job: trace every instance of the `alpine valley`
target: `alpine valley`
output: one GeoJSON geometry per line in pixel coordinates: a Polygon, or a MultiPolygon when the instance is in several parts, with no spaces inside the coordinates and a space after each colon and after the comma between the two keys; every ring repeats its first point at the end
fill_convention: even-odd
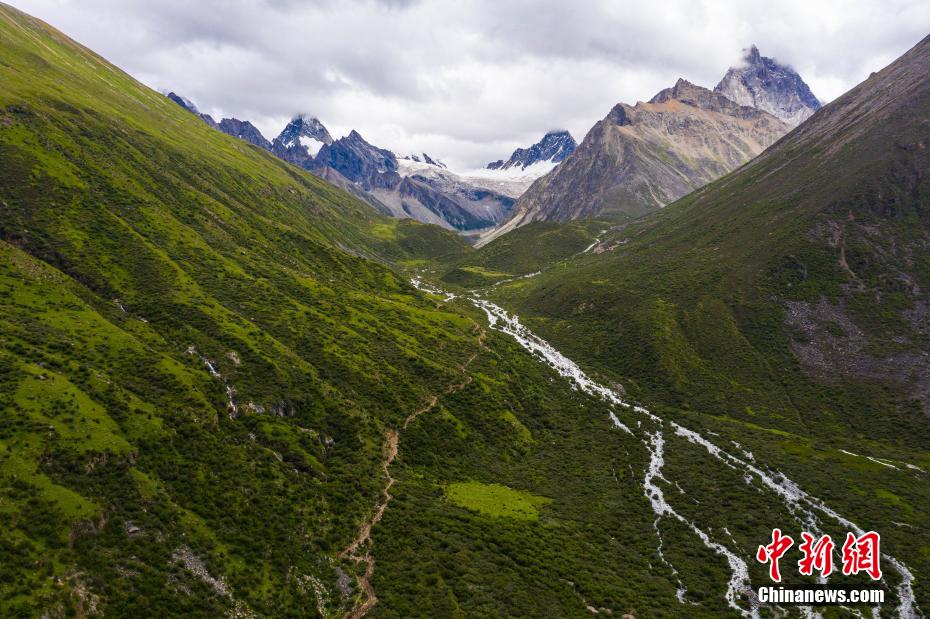
{"type": "MultiPolygon", "coordinates": [[[[930,596],[930,36],[844,95],[823,106],[796,72],[751,48],[712,91],[682,79],[644,103],[618,104],[577,144],[569,131],[551,130],[536,143],[474,170],[451,170],[433,152],[401,155],[367,142],[356,130],[337,138],[314,115],[298,114],[270,141],[249,120],[214,119],[179,93],[159,94],[42,21],[0,3],[0,617],[924,617],[930,596]],[[838,567],[846,533],[881,532],[881,578],[835,573],[825,582],[838,587],[881,590],[884,602],[797,606],[760,600],[757,589],[772,582],[758,554],[774,529],[832,535],[838,567]]],[[[818,584],[797,570],[795,548],[782,559],[782,587],[818,584]]]]}

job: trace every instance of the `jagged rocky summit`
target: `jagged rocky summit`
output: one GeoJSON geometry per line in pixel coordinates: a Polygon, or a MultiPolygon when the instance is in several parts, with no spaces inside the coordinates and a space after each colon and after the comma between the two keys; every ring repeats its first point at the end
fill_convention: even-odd
{"type": "Polygon", "coordinates": [[[512,219],[482,237],[479,245],[532,221],[559,221],[595,217],[636,217],[659,208],[722,176],[754,157],[822,107],[802,78],[791,68],[764,56],[752,45],[740,66],[730,68],[713,91],[681,79],[646,102],[631,106],[621,102],[588,133],[580,145],[556,169],[535,181],[519,198],[512,219]]]}
{"type": "Polygon", "coordinates": [[[545,162],[556,164],[562,161],[576,149],[577,143],[568,131],[562,130],[554,130],[546,133],[539,142],[528,148],[519,148],[515,150],[507,161],[499,160],[488,164],[486,168],[490,170],[506,170],[518,167],[524,170],[536,164],[545,162]]]}
{"type": "Polygon", "coordinates": [[[788,66],[780,64],[772,58],[763,57],[756,46],[752,45],[745,53],[743,65],[730,68],[714,90],[742,105],[750,106],[767,112],[793,126],[800,124],[818,110],[822,105],[798,73],[788,66]]]}

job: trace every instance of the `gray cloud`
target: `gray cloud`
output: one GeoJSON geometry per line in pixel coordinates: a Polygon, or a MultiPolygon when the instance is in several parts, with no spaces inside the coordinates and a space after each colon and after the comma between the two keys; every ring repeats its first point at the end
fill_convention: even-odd
{"type": "Polygon", "coordinates": [[[154,88],[174,90],[195,101],[205,112],[250,119],[273,138],[293,113],[306,112],[319,116],[336,135],[357,129],[372,142],[402,152],[424,150],[464,168],[508,155],[514,147],[528,145],[551,127],[567,127],[578,139],[617,102],[644,100],[679,77],[712,87],[748,44],[756,43],[763,53],[795,66],[821,100],[834,98],[895,58],[928,33],[930,6],[925,0],[790,0],[774,6],[736,0],[633,3],[610,0],[496,0],[199,0],[13,0],[17,7],[44,19],[154,88]]]}

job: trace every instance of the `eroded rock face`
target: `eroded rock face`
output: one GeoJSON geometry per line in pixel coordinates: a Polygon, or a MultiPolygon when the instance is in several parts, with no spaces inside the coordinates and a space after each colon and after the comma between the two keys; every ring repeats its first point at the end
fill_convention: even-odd
{"type": "Polygon", "coordinates": [[[337,171],[346,178],[361,185],[366,191],[374,187],[394,186],[401,180],[397,173],[398,165],[396,157],[391,151],[373,146],[365,140],[358,132],[353,130],[349,135],[321,148],[315,159],[316,165],[329,167],[337,171]]]}
{"type": "Polygon", "coordinates": [[[787,132],[790,126],[766,112],[736,103],[721,94],[680,79],[673,87],[663,90],[646,103],[616,105],[605,118],[597,123],[574,152],[552,172],[536,181],[517,203],[518,225],[540,220],[561,221],[616,213],[636,216],[659,208],[708,183],[748,161],[787,132]]]}
{"type": "MultiPolygon", "coordinates": [[[[589,132],[580,145],[553,171],[535,181],[517,203],[513,217],[500,227],[482,238],[482,243],[531,221],[560,221],[592,217],[602,214],[638,216],[661,207],[735,169],[764,150],[822,106],[796,71],[760,54],[754,45],[746,54],[742,66],[731,68],[713,91],[680,79],[675,85],[660,92],[647,103],[619,104],[589,132]]],[[[489,166],[503,166],[502,161],[489,166]]]]}
{"type": "Polygon", "coordinates": [[[730,68],[724,77],[714,90],[739,104],[763,110],[793,126],[800,124],[823,106],[797,72],[788,66],[780,64],[773,59],[762,56],[754,44],[746,53],[742,66],[730,68]]]}
{"type": "Polygon", "coordinates": [[[251,122],[247,121],[243,121],[233,118],[224,118],[218,123],[217,128],[222,132],[260,147],[266,150],[271,150],[271,144],[251,122]]]}
{"type": "MultiPolygon", "coordinates": [[[[894,385],[895,391],[921,403],[924,411],[930,416],[930,353],[927,349],[927,337],[930,332],[930,303],[922,259],[930,247],[930,233],[918,226],[903,232],[897,224],[898,210],[887,212],[870,200],[859,209],[849,208],[849,202],[843,201],[826,211],[805,234],[805,241],[829,249],[827,253],[832,259],[828,267],[840,282],[831,298],[822,295],[818,301],[790,299],[784,300],[784,322],[791,339],[791,347],[806,374],[824,383],[834,384],[851,379],[894,385]]],[[[789,255],[785,258],[786,271],[793,271],[791,278],[800,283],[811,277],[822,279],[824,266],[789,255]]]]}
{"type": "MultiPolygon", "coordinates": [[[[853,378],[895,383],[922,403],[925,413],[930,414],[930,356],[927,352],[905,345],[910,344],[908,339],[900,336],[894,340],[903,350],[883,355],[875,353],[870,345],[868,334],[852,320],[843,302],[832,304],[823,297],[817,304],[801,301],[785,301],[785,323],[795,332],[790,346],[807,374],[823,382],[832,383],[848,378],[853,378]]],[[[926,305],[921,303],[905,314],[909,319],[915,311],[926,312],[926,305]]]]}
{"type": "MultiPolygon", "coordinates": [[[[498,179],[463,176],[448,169],[444,163],[425,153],[398,158],[392,151],[369,144],[356,130],[336,141],[318,118],[303,114],[294,117],[273,142],[269,142],[251,122],[226,117],[217,124],[209,115],[200,113],[195,103],[171,91],[167,97],[214,128],[267,150],[283,160],[309,171],[365,201],[384,214],[413,219],[463,231],[489,228],[506,220],[510,215],[516,198],[532,180],[550,168],[523,179],[503,178],[499,184],[498,179]],[[517,195],[510,191],[519,188],[517,195]]],[[[545,163],[554,166],[574,148],[574,141],[567,132],[553,132],[529,149],[518,149],[513,156],[523,153],[522,160],[534,170],[532,160],[547,156],[545,163]]]]}
{"type": "Polygon", "coordinates": [[[322,147],[313,161],[313,169],[317,174],[327,173],[330,181],[336,175],[345,181],[339,186],[348,187],[347,182],[362,192],[361,196],[386,213],[398,217],[407,217],[457,230],[466,230],[486,228],[502,221],[508,216],[514,203],[513,199],[494,191],[469,183],[434,160],[398,159],[393,152],[371,145],[355,130],[348,135],[322,147]]]}

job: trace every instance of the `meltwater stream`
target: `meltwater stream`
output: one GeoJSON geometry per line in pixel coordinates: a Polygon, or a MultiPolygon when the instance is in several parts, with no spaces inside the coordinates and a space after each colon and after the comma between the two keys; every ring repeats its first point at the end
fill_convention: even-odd
{"type": "MultiPolygon", "coordinates": [[[[746,483],[752,485],[756,479],[761,487],[777,495],[799,522],[815,534],[821,532],[820,517],[827,517],[861,536],[863,529],[805,491],[782,473],[771,471],[755,463],[753,456],[736,445],[739,455],[726,451],[699,433],[674,422],[664,420],[643,407],[626,402],[613,390],[591,379],[572,361],[523,325],[518,318],[492,302],[477,296],[466,299],[486,314],[490,327],[511,336],[524,348],[572,382],[574,387],[608,402],[610,420],[619,430],[639,438],[650,454],[650,462],[644,476],[643,489],[656,516],[654,527],[659,540],[661,557],[662,538],[657,524],[664,517],[670,517],[684,524],[709,548],[726,559],[731,575],[727,586],[726,599],[729,606],[744,616],[758,617],[758,609],[753,597],[747,562],[722,542],[712,539],[710,535],[676,511],[666,500],[658,480],[668,481],[662,476],[665,442],[663,430],[668,426],[677,435],[702,448],[725,466],[742,472],[746,483]],[[655,426],[654,431],[640,430],[643,420],[636,421],[637,435],[619,416],[638,415],[655,426]],[[749,611],[738,605],[740,594],[749,602],[749,611]]],[[[885,553],[882,557],[899,575],[897,616],[905,619],[923,616],[914,599],[912,574],[904,563],[885,553]]],[[[456,296],[439,290],[416,278],[411,281],[416,288],[430,293],[444,295],[447,302],[456,296]]],[[[686,590],[679,581],[678,597],[683,603],[686,590]]],[[[812,609],[804,608],[805,614],[813,615],[812,609]]],[[[665,562],[676,576],[675,568],[665,562]]],[[[872,611],[877,617],[878,607],[872,611]]]]}
{"type": "MultiPolygon", "coordinates": [[[[731,571],[726,594],[727,605],[745,616],[758,617],[756,609],[748,612],[737,604],[738,593],[748,594],[750,587],[748,568],[746,562],[722,544],[713,541],[708,534],[674,510],[666,501],[663,490],[656,482],[662,478],[662,469],[664,465],[664,437],[662,431],[662,420],[644,408],[627,403],[613,390],[592,380],[573,362],[521,324],[517,317],[511,315],[499,306],[482,298],[472,297],[470,301],[486,313],[490,327],[510,335],[522,346],[552,367],[556,372],[570,380],[574,386],[589,394],[600,397],[610,404],[610,419],[617,428],[632,435],[632,430],[620,420],[616,413],[618,409],[625,409],[637,414],[644,415],[659,427],[653,432],[647,434],[647,438],[640,437],[650,454],[650,462],[643,481],[644,491],[656,516],[654,527],[661,548],[662,540],[658,524],[661,518],[667,516],[674,518],[687,526],[709,548],[726,559],[731,571]]],[[[686,591],[679,581],[678,598],[683,603],[686,591]]]]}

